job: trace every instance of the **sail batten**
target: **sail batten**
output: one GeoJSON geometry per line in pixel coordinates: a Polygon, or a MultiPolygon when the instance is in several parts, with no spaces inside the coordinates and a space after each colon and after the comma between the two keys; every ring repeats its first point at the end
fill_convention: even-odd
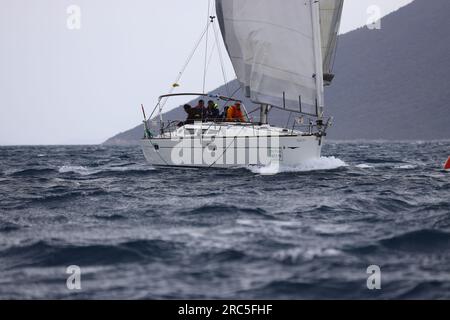
{"type": "Polygon", "coordinates": [[[246,94],[253,102],[285,108],[312,114],[316,112],[318,90],[316,85],[317,61],[315,46],[315,36],[324,36],[325,42],[321,41],[322,47],[324,72],[329,72],[329,56],[334,50],[336,21],[339,4],[342,0],[319,0],[327,3],[320,13],[320,35],[314,34],[314,29],[312,10],[313,1],[297,0],[228,0],[216,0],[216,8],[222,34],[238,80],[245,89],[246,94]]]}

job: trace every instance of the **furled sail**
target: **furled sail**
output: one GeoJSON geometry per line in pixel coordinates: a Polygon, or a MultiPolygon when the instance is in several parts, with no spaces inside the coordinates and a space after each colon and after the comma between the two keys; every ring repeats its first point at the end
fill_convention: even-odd
{"type": "MultiPolygon", "coordinates": [[[[316,69],[314,46],[314,35],[312,7],[314,0],[216,0],[216,9],[223,37],[238,79],[253,102],[314,114],[316,113],[317,89],[315,78],[316,69]]],[[[339,21],[338,17],[339,5],[343,0],[320,0],[326,2],[326,8],[332,8],[332,18],[327,10],[321,11],[321,19],[325,29],[322,33],[327,35],[322,45],[325,51],[324,57],[328,56],[328,52],[334,52],[336,40],[333,35],[339,21]]],[[[331,61],[328,57],[324,62],[326,72],[331,61]]]]}
{"type": "Polygon", "coordinates": [[[337,40],[340,24],[344,1],[345,0],[320,0],[320,16],[321,36],[323,60],[323,68],[325,81],[330,83],[333,78],[332,71],[334,56],[337,44],[337,40]]]}

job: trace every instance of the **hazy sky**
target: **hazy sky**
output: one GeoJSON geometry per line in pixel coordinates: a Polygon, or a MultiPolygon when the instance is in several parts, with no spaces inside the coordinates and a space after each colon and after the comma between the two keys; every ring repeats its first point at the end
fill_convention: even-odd
{"type": "MultiPolygon", "coordinates": [[[[115,134],[133,127],[141,121],[140,103],[144,103],[148,111],[152,109],[158,96],[169,91],[170,87],[206,23],[207,0],[69,0],[0,0],[0,144],[71,144],[100,143],[115,134]],[[81,10],[81,29],[71,30],[67,26],[67,8],[71,5],[77,5],[81,10]]],[[[367,8],[371,5],[379,5],[383,15],[413,1],[409,0],[346,0],[341,31],[345,32],[364,25],[368,18],[367,8]]],[[[180,91],[202,91],[204,44],[180,82],[180,91]]],[[[223,78],[215,52],[208,70],[207,90],[223,85],[223,78]]],[[[229,80],[235,77],[227,57],[227,75],[229,80]]]]}

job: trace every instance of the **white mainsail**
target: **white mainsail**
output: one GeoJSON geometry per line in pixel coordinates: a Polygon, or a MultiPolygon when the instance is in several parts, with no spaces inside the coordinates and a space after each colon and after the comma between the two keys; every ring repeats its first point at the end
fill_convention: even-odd
{"type": "MultiPolygon", "coordinates": [[[[316,114],[316,109],[318,90],[315,79],[316,67],[314,44],[313,11],[314,0],[216,0],[216,7],[223,37],[238,79],[246,90],[246,94],[253,102],[307,113],[316,114]]],[[[335,33],[339,23],[343,0],[320,0],[321,9],[320,16],[324,40],[322,44],[324,68],[325,73],[329,72],[336,41],[335,33]]]]}

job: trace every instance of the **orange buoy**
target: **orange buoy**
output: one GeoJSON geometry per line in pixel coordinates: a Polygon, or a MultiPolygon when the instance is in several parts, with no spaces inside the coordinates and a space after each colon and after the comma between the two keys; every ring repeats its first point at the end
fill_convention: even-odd
{"type": "Polygon", "coordinates": [[[450,157],[449,157],[444,167],[444,170],[449,171],[450,171],[450,157]]]}

